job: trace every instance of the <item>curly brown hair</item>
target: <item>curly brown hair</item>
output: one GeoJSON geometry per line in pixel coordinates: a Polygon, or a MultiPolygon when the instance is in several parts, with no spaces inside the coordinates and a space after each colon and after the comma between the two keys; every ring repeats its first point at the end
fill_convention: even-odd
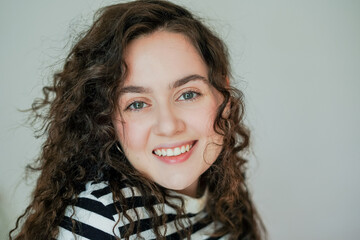
{"type": "MultiPolygon", "coordinates": [[[[224,99],[217,111],[217,115],[213,126],[215,131],[224,137],[222,151],[213,165],[201,176],[201,180],[207,183],[209,196],[206,208],[208,215],[205,221],[216,221],[223,224],[213,235],[218,236],[230,233],[232,239],[262,239],[265,235],[265,229],[251,199],[245,177],[246,161],[241,154],[249,145],[249,132],[243,123],[244,109],[243,96],[240,91],[230,86],[229,81],[230,73],[227,49],[222,41],[187,10],[168,1],[154,0],[139,0],[131,2],[116,4],[100,9],[92,27],[82,35],[67,57],[63,69],[55,74],[52,85],[43,88],[44,97],[34,102],[31,109],[35,120],[43,119],[41,134],[47,136],[40,155],[33,165],[28,165],[28,170],[41,171],[30,204],[16,222],[16,226],[9,234],[10,239],[47,239],[56,238],[59,225],[68,206],[74,206],[80,193],[88,181],[108,181],[115,201],[120,202],[121,209],[117,209],[118,213],[126,209],[126,202],[121,189],[121,181],[124,176],[136,186],[144,197],[154,195],[158,201],[169,205],[177,211],[176,227],[179,233],[190,239],[190,229],[185,229],[180,220],[185,217],[183,206],[177,206],[168,202],[169,191],[141,175],[138,171],[129,164],[124,155],[116,149],[117,138],[112,121],[112,116],[116,110],[119,93],[127,71],[124,54],[129,43],[138,37],[162,30],[184,34],[194,46],[208,67],[208,77],[210,84],[222,94],[224,99]],[[223,112],[228,103],[230,107],[229,116],[224,117],[223,112]]],[[[166,222],[165,217],[158,216],[150,202],[144,201],[146,209],[154,215],[152,225],[158,239],[164,238],[158,228],[166,222]]],[[[137,229],[139,222],[124,214],[130,223],[123,238],[127,239],[137,229]]]]}

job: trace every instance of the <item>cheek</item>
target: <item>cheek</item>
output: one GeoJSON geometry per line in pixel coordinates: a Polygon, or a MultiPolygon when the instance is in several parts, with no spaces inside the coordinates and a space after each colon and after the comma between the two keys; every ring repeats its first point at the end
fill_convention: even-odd
{"type": "Polygon", "coordinates": [[[200,110],[201,111],[196,112],[197,116],[196,121],[197,126],[205,133],[206,132],[208,136],[212,136],[214,133],[214,122],[216,117],[217,105],[215,102],[210,102],[200,110]]]}
{"type": "Polygon", "coordinates": [[[119,140],[121,144],[125,151],[138,151],[143,150],[146,146],[147,141],[148,137],[148,131],[149,133],[148,127],[146,124],[138,121],[128,121],[122,125],[121,123],[117,125],[116,129],[119,140]]]}
{"type": "Polygon", "coordinates": [[[217,106],[216,104],[212,102],[207,102],[209,103],[203,105],[199,108],[186,114],[186,121],[188,126],[192,129],[199,133],[201,136],[206,137],[210,137],[214,135],[213,125],[216,115],[217,106]]]}

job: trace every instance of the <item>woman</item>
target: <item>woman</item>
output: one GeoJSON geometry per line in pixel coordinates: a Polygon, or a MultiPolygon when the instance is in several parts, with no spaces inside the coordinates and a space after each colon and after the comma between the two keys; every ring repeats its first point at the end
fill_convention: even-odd
{"type": "Polygon", "coordinates": [[[45,98],[33,104],[32,109],[36,116],[44,120],[44,133],[47,137],[36,165],[31,168],[41,172],[30,204],[23,215],[19,217],[15,228],[10,235],[11,239],[181,239],[261,239],[264,228],[252,202],[245,181],[245,160],[240,154],[249,146],[249,133],[243,123],[243,104],[241,92],[231,87],[229,80],[230,73],[226,48],[220,39],[184,8],[166,1],[150,0],[140,0],[132,2],[117,4],[103,8],[91,28],[72,49],[66,60],[63,70],[55,75],[53,85],[44,88],[45,98]],[[50,107],[44,116],[40,111],[46,106],[50,107]],[[19,221],[25,219],[20,228],[19,221]]]}

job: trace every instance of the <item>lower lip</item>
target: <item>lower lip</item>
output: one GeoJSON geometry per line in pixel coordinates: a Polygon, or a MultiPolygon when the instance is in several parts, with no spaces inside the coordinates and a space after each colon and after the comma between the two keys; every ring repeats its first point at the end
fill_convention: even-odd
{"type": "Polygon", "coordinates": [[[193,145],[191,149],[189,151],[176,156],[159,156],[155,154],[154,155],[160,160],[168,164],[174,164],[184,162],[190,157],[193,151],[196,146],[197,140],[193,145]]]}

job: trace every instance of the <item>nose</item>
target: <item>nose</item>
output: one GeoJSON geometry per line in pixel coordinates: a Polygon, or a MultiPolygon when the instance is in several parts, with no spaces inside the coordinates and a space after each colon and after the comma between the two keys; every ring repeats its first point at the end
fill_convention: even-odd
{"type": "Polygon", "coordinates": [[[156,115],[157,113],[156,120],[156,121],[154,125],[154,133],[160,136],[171,136],[176,135],[184,131],[185,127],[185,123],[181,117],[181,113],[177,112],[175,107],[170,105],[171,106],[164,106],[157,108],[156,115]]]}

